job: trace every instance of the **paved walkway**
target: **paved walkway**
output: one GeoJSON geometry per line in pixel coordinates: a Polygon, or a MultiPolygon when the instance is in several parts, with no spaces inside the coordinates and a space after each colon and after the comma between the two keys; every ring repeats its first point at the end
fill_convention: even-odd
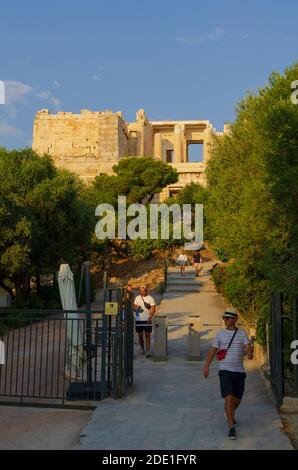
{"type": "MultiPolygon", "coordinates": [[[[171,281],[171,288],[164,296],[158,311],[168,315],[169,323],[168,350],[168,361],[164,363],[157,363],[141,355],[137,345],[134,373],[134,386],[123,399],[116,401],[108,399],[100,403],[81,434],[80,444],[73,449],[132,450],[136,449],[153,450],[189,449],[194,450],[213,449],[293,449],[288,438],[281,430],[282,423],[276,410],[268,398],[264,384],[256,364],[252,361],[247,361],[248,373],[245,395],[237,416],[239,424],[237,441],[229,441],[226,437],[228,429],[224,417],[223,402],[220,398],[216,362],[212,365],[208,380],[203,377],[202,370],[207,351],[217,329],[213,326],[203,326],[201,341],[204,360],[196,363],[187,361],[187,327],[170,325],[185,324],[189,314],[200,314],[202,324],[222,324],[221,316],[225,307],[223,300],[209,284],[207,276],[200,277],[208,284],[201,289],[181,291],[180,287],[175,291],[175,283],[171,281]]],[[[190,275],[192,268],[187,268],[190,275]]]]}

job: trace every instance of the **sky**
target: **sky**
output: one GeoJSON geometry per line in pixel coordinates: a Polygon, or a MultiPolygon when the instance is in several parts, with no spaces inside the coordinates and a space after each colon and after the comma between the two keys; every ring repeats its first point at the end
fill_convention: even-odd
{"type": "Polygon", "coordinates": [[[0,80],[5,84],[5,103],[0,105],[0,147],[19,148],[31,145],[34,116],[38,110],[48,108],[52,114],[60,110],[78,113],[81,109],[122,111],[126,121],[134,121],[137,109],[144,108],[149,120],[187,120],[198,119],[209,120],[216,129],[221,131],[225,122],[234,121],[236,104],[248,92],[255,92],[265,84],[272,70],[280,72],[298,60],[298,3],[291,0],[276,2],[265,0],[236,1],[232,0],[152,0],[147,2],[134,0],[119,1],[83,0],[19,1],[11,0],[0,5],[0,80]]]}

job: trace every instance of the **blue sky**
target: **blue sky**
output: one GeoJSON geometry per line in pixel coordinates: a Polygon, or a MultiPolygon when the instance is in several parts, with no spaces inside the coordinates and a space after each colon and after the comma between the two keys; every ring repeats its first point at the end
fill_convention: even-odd
{"type": "Polygon", "coordinates": [[[53,114],[59,110],[78,112],[82,109],[123,111],[126,120],[134,120],[136,111],[143,106],[150,120],[167,119],[209,119],[218,130],[222,130],[225,121],[232,121],[235,116],[235,105],[247,91],[255,91],[265,83],[272,70],[282,71],[297,60],[298,38],[298,3],[288,0],[277,2],[262,0],[237,1],[233,0],[182,0],[121,1],[79,0],[42,2],[34,0],[20,1],[11,0],[0,6],[0,80],[5,82],[6,104],[0,106],[0,146],[15,148],[31,145],[33,120],[37,110],[48,107],[53,114]]]}

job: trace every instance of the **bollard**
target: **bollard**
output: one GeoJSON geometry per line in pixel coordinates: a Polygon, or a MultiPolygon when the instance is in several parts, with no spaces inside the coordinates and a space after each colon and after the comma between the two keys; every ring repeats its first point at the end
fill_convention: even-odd
{"type": "Polygon", "coordinates": [[[153,317],[154,335],[154,353],[153,357],[154,361],[159,362],[167,360],[167,315],[159,315],[153,317]]]}
{"type": "Polygon", "coordinates": [[[191,361],[199,361],[200,359],[200,331],[201,327],[200,320],[200,316],[198,315],[189,315],[189,323],[188,346],[188,360],[191,361]]]}

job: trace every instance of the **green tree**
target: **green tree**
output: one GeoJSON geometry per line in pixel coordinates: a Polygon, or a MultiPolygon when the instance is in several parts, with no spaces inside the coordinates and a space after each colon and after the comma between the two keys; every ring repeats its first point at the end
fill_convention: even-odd
{"type": "Polygon", "coordinates": [[[39,157],[30,148],[20,150],[8,151],[0,148],[0,171],[2,177],[0,183],[0,222],[1,226],[0,241],[0,285],[11,292],[5,280],[9,280],[16,286],[17,290],[27,289],[30,276],[53,272],[57,269],[62,260],[74,264],[84,256],[84,251],[88,249],[92,222],[90,209],[82,200],[84,185],[77,177],[63,170],[57,170],[49,156],[39,157]]]}
{"type": "Polygon", "coordinates": [[[151,157],[127,157],[121,159],[119,163],[113,166],[114,175],[108,175],[104,174],[96,177],[92,182],[86,192],[86,198],[90,205],[95,209],[98,204],[107,203],[117,208],[117,199],[119,195],[126,196],[127,200],[127,204],[150,202],[156,194],[160,193],[164,187],[178,181],[178,174],[176,170],[169,165],[162,162],[151,157]]]}
{"type": "MultiPolygon", "coordinates": [[[[173,167],[151,157],[126,157],[120,160],[119,164],[113,166],[114,175],[108,175],[104,174],[95,178],[86,190],[85,199],[94,214],[96,206],[103,203],[112,205],[117,213],[117,208],[118,196],[126,196],[127,205],[134,203],[143,203],[149,205],[150,201],[168,185],[178,181],[178,173],[173,167]]],[[[106,261],[112,248],[116,250],[120,256],[124,252],[129,253],[137,260],[145,259],[149,257],[155,245],[151,240],[130,240],[126,243],[110,240],[101,241],[92,236],[94,257],[96,258],[96,252],[101,260],[101,265],[104,266],[106,261]]],[[[94,225],[97,222],[94,216],[94,225]]]]}
{"type": "Polygon", "coordinates": [[[236,119],[225,135],[215,139],[212,153],[207,172],[209,196],[207,202],[207,223],[211,241],[214,247],[227,255],[231,266],[227,271],[225,286],[225,293],[228,299],[243,309],[253,311],[256,318],[264,309],[264,305],[269,299],[269,290],[277,288],[289,293],[298,292],[298,230],[297,226],[298,206],[297,188],[298,176],[298,107],[291,102],[291,84],[298,76],[298,64],[294,64],[282,74],[273,73],[265,87],[259,90],[259,94],[246,96],[238,106],[236,119]],[[261,295],[256,294],[261,290],[261,295]]]}

